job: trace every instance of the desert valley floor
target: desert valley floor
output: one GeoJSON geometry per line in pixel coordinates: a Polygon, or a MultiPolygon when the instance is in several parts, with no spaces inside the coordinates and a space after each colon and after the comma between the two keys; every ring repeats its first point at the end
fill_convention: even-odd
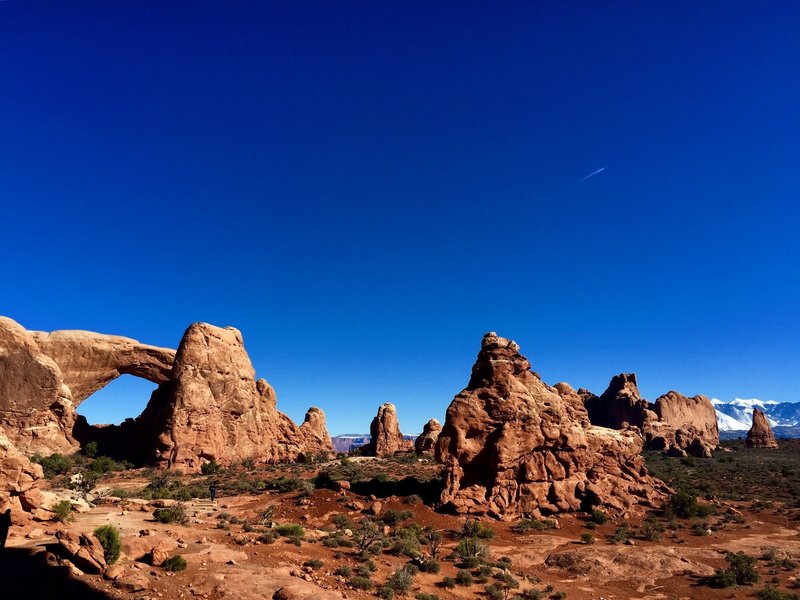
{"type": "Polygon", "coordinates": [[[778,450],[748,449],[740,442],[725,442],[712,458],[672,458],[653,453],[647,454],[648,468],[676,489],[693,489],[699,497],[695,508],[673,501],[666,509],[623,521],[600,512],[562,515],[556,519],[478,520],[434,511],[429,504],[441,489],[441,466],[412,454],[391,458],[351,457],[314,464],[289,464],[259,467],[246,462],[212,474],[188,476],[138,469],[116,471],[113,464],[98,483],[90,506],[64,485],[64,474],[52,474],[43,492],[53,503],[66,498],[75,508],[60,523],[14,528],[0,565],[5,598],[190,598],[293,599],[415,597],[424,600],[471,597],[600,599],[645,598],[791,598],[792,589],[800,587],[797,577],[800,557],[800,441],[783,441],[778,450]],[[114,524],[122,534],[122,554],[114,566],[103,575],[91,573],[90,562],[58,567],[59,546],[54,535],[59,529],[88,534],[103,524],[114,524]],[[727,567],[726,554],[742,552],[755,559],[757,583],[720,588],[712,587],[714,573],[727,567]],[[174,572],[165,567],[164,559],[177,555],[184,557],[186,569],[174,572]],[[207,499],[210,482],[219,484],[216,503],[207,499]]]}

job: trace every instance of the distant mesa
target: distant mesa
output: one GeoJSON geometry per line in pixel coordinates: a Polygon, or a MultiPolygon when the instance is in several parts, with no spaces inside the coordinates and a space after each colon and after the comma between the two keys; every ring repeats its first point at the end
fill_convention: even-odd
{"type": "Polygon", "coordinates": [[[752,448],[778,448],[778,445],[769,422],[765,413],[758,408],[754,408],[752,416],[752,425],[747,435],[746,442],[746,446],[752,448]]]}
{"type": "Polygon", "coordinates": [[[687,397],[673,390],[661,396],[652,404],[641,397],[637,384],[636,374],[623,374],[613,376],[607,389],[599,396],[584,393],[582,397],[592,424],[619,430],[631,426],[638,428],[643,437],[645,449],[660,451],[673,456],[685,456],[710,457],[719,444],[719,433],[715,409],[710,400],[702,395],[687,397]]]}
{"type": "Polygon", "coordinates": [[[368,456],[390,456],[400,452],[406,452],[413,449],[413,443],[405,439],[400,430],[395,404],[385,403],[379,407],[376,417],[372,421],[370,427],[370,441],[363,448],[363,453],[368,456]]]}
{"type": "Polygon", "coordinates": [[[468,385],[451,401],[436,447],[436,459],[445,465],[445,487],[441,495],[441,504],[458,513],[483,514],[505,519],[526,515],[540,516],[600,506],[623,515],[659,506],[669,493],[666,485],[648,474],[641,455],[642,439],[634,429],[619,431],[591,425],[581,397],[565,383],[551,388],[535,374],[516,343],[491,332],[484,336],[468,385]]]}
{"type": "Polygon", "coordinates": [[[225,464],[248,457],[267,462],[292,461],[308,455],[332,454],[333,448],[325,427],[325,415],[319,408],[310,409],[302,426],[298,426],[278,410],[275,390],[263,379],[256,380],[253,366],[246,352],[241,333],[233,327],[220,328],[206,323],[194,323],[186,330],[177,351],[145,345],[131,339],[82,331],[30,332],[9,318],[0,317],[0,424],[10,441],[25,454],[69,453],[90,441],[97,441],[102,452],[137,463],[197,472],[203,463],[213,460],[225,464]],[[83,400],[122,374],[130,374],[159,384],[142,414],[117,426],[90,426],[75,410],[83,400]]]}

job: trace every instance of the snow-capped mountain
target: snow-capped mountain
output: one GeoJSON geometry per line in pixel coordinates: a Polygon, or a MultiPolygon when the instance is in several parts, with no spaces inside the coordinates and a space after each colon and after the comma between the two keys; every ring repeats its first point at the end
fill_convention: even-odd
{"type": "Polygon", "coordinates": [[[749,430],[752,422],[752,413],[754,408],[758,408],[766,414],[771,426],[797,427],[800,423],[800,402],[786,402],[780,403],[772,400],[764,401],[757,399],[742,399],[738,398],[728,403],[715,398],[710,401],[715,407],[720,431],[734,431],[749,430]]]}

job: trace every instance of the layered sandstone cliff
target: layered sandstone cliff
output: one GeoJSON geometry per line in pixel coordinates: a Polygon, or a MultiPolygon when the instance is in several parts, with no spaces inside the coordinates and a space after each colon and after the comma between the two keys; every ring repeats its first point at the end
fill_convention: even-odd
{"type": "Polygon", "coordinates": [[[660,505],[668,491],[664,483],[648,475],[641,455],[642,439],[634,429],[619,431],[590,425],[581,397],[564,383],[557,389],[543,383],[513,341],[489,333],[485,335],[468,386],[451,401],[436,447],[436,459],[445,465],[445,485],[440,503],[460,513],[486,514],[501,518],[515,518],[522,514],[538,516],[600,506],[623,513],[660,505]]]}

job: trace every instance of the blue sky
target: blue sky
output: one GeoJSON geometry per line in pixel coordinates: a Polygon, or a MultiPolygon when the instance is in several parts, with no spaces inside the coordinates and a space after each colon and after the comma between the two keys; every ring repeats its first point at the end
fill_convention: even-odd
{"type": "MultiPolygon", "coordinates": [[[[441,419],[450,400],[466,383],[484,331],[515,338],[546,382],[565,381],[601,392],[615,372],[636,371],[643,394],[652,400],[669,389],[718,396],[800,401],[800,243],[798,239],[800,184],[800,5],[794,2],[179,2],[137,2],[8,0],[0,4],[0,311],[31,329],[84,329],[130,336],[151,344],[175,347],[188,323],[198,320],[241,328],[257,373],[277,387],[279,407],[299,421],[310,404],[325,409],[332,434],[365,430],[381,402],[395,402],[403,430],[416,433],[431,416],[441,419]]],[[[124,377],[89,400],[82,411],[95,423],[137,415],[153,386],[124,377]]]]}

